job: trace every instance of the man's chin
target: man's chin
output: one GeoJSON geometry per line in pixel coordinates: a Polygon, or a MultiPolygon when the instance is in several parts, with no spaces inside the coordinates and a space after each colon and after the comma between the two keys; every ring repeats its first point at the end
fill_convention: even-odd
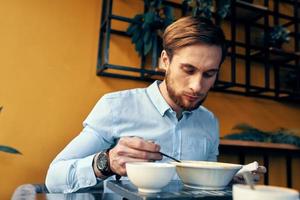
{"type": "Polygon", "coordinates": [[[190,111],[196,110],[197,109],[202,105],[206,98],[207,97],[204,98],[198,102],[192,105],[185,105],[181,106],[183,110],[190,111]]]}
{"type": "Polygon", "coordinates": [[[199,108],[200,104],[198,103],[199,104],[191,105],[184,105],[183,104],[182,109],[188,111],[192,111],[198,108],[199,108]]]}

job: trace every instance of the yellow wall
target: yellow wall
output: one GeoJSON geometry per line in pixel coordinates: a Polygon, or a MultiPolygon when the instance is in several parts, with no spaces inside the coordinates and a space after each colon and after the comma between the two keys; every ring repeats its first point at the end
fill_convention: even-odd
{"type": "MultiPolygon", "coordinates": [[[[96,67],[98,36],[102,1],[96,0],[30,0],[26,1],[18,0],[1,1],[0,6],[0,70],[0,105],[5,106],[0,116],[0,143],[18,148],[23,154],[22,156],[7,154],[0,152],[0,199],[8,199],[13,191],[18,185],[26,183],[40,183],[44,182],[47,167],[56,154],[75,136],[80,132],[82,122],[100,97],[107,92],[137,87],[146,87],[148,83],[100,77],[96,76],[96,67]]],[[[233,125],[240,122],[247,122],[262,129],[272,129],[280,127],[293,128],[299,128],[300,114],[300,108],[278,102],[217,93],[212,93],[205,104],[220,118],[222,135],[228,133],[233,125]]],[[[110,58],[112,63],[118,62],[135,65],[138,61],[131,44],[123,38],[113,38],[110,58]]],[[[123,12],[130,16],[134,15],[132,9],[141,9],[140,5],[129,6],[129,2],[138,2],[134,0],[118,0],[122,5],[113,9],[117,12],[123,12]]],[[[280,176],[274,183],[281,184],[280,176]]]]}

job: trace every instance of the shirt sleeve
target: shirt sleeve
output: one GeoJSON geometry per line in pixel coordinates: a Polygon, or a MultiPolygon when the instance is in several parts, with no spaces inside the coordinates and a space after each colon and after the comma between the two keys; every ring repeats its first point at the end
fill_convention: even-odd
{"type": "Polygon", "coordinates": [[[97,179],[94,173],[92,165],[94,156],[97,153],[110,147],[113,143],[113,123],[112,119],[113,117],[111,111],[112,109],[109,105],[109,99],[103,97],[96,105],[83,124],[84,126],[82,132],[69,143],[57,156],[52,162],[49,167],[46,178],[46,186],[49,192],[62,193],[69,193],[77,191],[80,189],[96,185],[101,180],[97,179]]]}
{"type": "Polygon", "coordinates": [[[217,161],[217,157],[219,154],[219,141],[220,143],[219,134],[219,124],[217,118],[214,117],[213,120],[212,126],[211,128],[213,137],[212,144],[208,157],[208,161],[217,161]]]}

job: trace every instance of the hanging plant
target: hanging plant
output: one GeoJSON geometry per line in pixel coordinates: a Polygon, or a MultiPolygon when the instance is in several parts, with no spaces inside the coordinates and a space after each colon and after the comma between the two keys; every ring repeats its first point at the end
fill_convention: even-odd
{"type": "Polygon", "coordinates": [[[269,45],[274,47],[281,48],[281,47],[283,44],[284,43],[288,43],[290,40],[290,31],[286,28],[280,25],[276,26],[274,26],[271,30],[269,34],[269,45]]]}
{"type": "MultiPolygon", "coordinates": [[[[158,55],[162,49],[162,34],[166,27],[172,23],[174,19],[173,15],[173,11],[172,7],[164,5],[164,0],[145,0],[145,4],[146,8],[148,8],[146,12],[142,14],[138,14],[134,17],[132,22],[127,29],[127,33],[131,38],[132,43],[135,45],[135,50],[138,52],[139,56],[146,56],[151,50],[156,49],[158,55]]],[[[182,7],[183,15],[202,16],[207,18],[211,18],[214,10],[217,10],[217,14],[222,18],[224,18],[229,14],[230,10],[230,0],[222,0],[218,1],[218,9],[214,9],[212,0],[182,0],[182,7]]]]}
{"type": "Polygon", "coordinates": [[[282,46],[284,43],[288,43],[290,40],[290,30],[282,26],[278,25],[269,29],[268,37],[266,39],[264,31],[261,31],[261,29],[258,29],[256,32],[256,37],[254,37],[253,43],[259,46],[264,46],[265,44],[265,40],[267,40],[267,46],[269,47],[282,48],[282,46]]]}
{"type": "Polygon", "coordinates": [[[281,143],[295,145],[299,147],[300,147],[300,137],[290,130],[282,128],[280,128],[274,131],[264,131],[253,127],[247,124],[239,124],[232,128],[236,130],[240,131],[237,133],[230,134],[223,137],[225,139],[239,140],[252,141],[262,142],[281,143]]]}
{"type": "Polygon", "coordinates": [[[148,9],[144,14],[137,14],[133,19],[133,23],[130,24],[127,30],[127,34],[131,36],[131,41],[135,44],[135,48],[137,52],[138,52],[140,56],[144,56],[148,54],[153,48],[155,45],[159,44],[157,51],[160,52],[162,48],[161,42],[157,42],[156,37],[158,36],[161,38],[164,29],[173,22],[173,12],[171,6],[165,6],[163,3],[164,0],[145,0],[145,4],[148,9]]]}
{"type": "MultiPolygon", "coordinates": [[[[3,152],[15,154],[21,154],[21,152],[20,152],[16,149],[8,146],[2,145],[0,145],[0,153],[2,151],[3,152]]],[[[3,107],[2,105],[0,108],[0,113],[2,111],[3,107]]]]}
{"type": "Polygon", "coordinates": [[[216,9],[213,5],[213,1],[211,0],[183,0],[182,5],[184,15],[200,16],[205,17],[210,19],[211,18],[214,11],[215,10],[217,10],[217,12],[216,12],[222,19],[226,17],[230,12],[230,0],[219,0],[218,3],[218,8],[216,9]]]}

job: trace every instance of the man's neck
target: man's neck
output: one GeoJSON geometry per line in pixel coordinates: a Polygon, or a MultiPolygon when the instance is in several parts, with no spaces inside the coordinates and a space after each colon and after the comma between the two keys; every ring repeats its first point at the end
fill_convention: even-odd
{"type": "Polygon", "coordinates": [[[177,119],[180,120],[182,116],[182,112],[183,112],[182,108],[175,103],[170,97],[168,93],[166,84],[165,80],[163,81],[159,84],[159,89],[163,97],[171,108],[176,112],[177,119]]]}

